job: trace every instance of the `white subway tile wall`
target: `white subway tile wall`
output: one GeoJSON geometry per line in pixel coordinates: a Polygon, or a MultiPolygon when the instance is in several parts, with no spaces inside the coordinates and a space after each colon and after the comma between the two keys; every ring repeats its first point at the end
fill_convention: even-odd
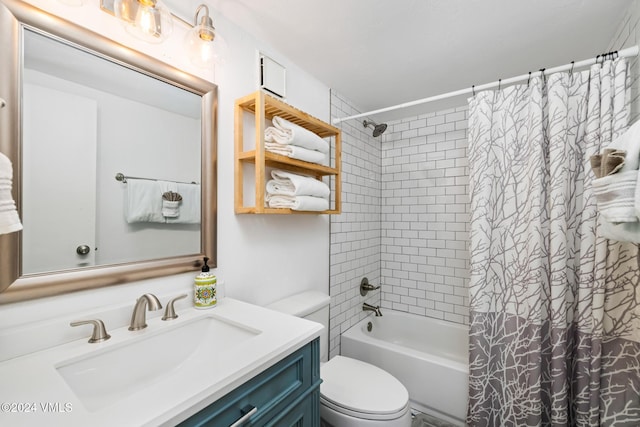
{"type": "MultiPolygon", "coordinates": [[[[359,285],[362,278],[367,277],[374,285],[380,282],[381,219],[380,215],[381,207],[381,138],[373,138],[371,128],[364,128],[362,121],[356,119],[343,122],[337,125],[342,131],[342,214],[330,216],[331,237],[330,254],[330,294],[331,298],[330,313],[329,354],[331,358],[340,353],[340,334],[356,323],[367,315],[362,309],[362,303],[367,302],[374,305],[380,305],[380,291],[370,292],[365,299],[359,292],[359,285]]],[[[349,101],[332,91],[331,96],[331,117],[342,117],[359,113],[349,101]]]]}
{"type": "Polygon", "coordinates": [[[469,216],[467,138],[467,118],[468,108],[464,106],[392,122],[383,137],[382,150],[382,230],[381,255],[382,307],[467,324],[469,311],[468,296],[469,266],[469,216]]]}
{"type": "MultiPolygon", "coordinates": [[[[608,47],[608,51],[614,51],[640,44],[640,1],[635,0],[628,9],[608,47]]],[[[630,123],[636,122],[640,116],[640,62],[638,56],[628,59],[630,67],[631,102],[630,113],[630,123]]]]}

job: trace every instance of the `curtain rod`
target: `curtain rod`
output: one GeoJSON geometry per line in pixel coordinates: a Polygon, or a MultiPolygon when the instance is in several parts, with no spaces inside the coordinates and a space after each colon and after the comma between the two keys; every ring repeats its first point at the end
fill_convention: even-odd
{"type": "MultiPolygon", "coordinates": [[[[336,124],[344,121],[376,114],[414,106],[444,99],[471,93],[474,91],[479,91],[494,88],[503,85],[507,85],[527,80],[531,77],[539,76],[543,73],[552,73],[570,70],[575,67],[583,67],[591,65],[602,59],[603,55],[598,55],[597,57],[567,64],[548,69],[541,70],[506,79],[501,79],[497,81],[477,86],[467,88],[439,95],[429,97],[367,112],[341,118],[334,118],[331,123],[336,124]]],[[[618,57],[630,57],[637,56],[640,48],[636,45],[617,52],[618,57]]]]}

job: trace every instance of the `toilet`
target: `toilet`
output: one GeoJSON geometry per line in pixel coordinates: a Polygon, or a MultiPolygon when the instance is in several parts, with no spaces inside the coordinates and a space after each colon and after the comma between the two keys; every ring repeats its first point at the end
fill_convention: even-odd
{"type": "Polygon", "coordinates": [[[325,327],[320,336],[321,367],[320,374],[322,381],[320,388],[320,409],[323,427],[372,427],[376,426],[395,427],[410,427],[412,419],[410,411],[408,391],[401,382],[387,372],[375,366],[356,359],[337,355],[327,362],[328,350],[329,295],[316,291],[307,291],[286,298],[269,305],[268,308],[320,323],[325,327]]]}

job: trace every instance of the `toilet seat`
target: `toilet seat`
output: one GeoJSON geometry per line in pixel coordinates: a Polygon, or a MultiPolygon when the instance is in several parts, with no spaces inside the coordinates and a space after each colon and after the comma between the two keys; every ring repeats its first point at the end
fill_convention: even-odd
{"type": "Polygon", "coordinates": [[[371,364],[343,356],[336,356],[328,362],[321,365],[321,373],[322,381],[320,395],[321,403],[334,410],[347,415],[363,419],[374,420],[389,420],[398,418],[408,410],[409,398],[407,389],[397,379],[387,372],[371,364]]]}

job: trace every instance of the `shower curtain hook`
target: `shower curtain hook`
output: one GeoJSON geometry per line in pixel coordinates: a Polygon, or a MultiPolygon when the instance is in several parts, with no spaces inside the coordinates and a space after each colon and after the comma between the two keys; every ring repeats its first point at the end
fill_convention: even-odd
{"type": "Polygon", "coordinates": [[[595,63],[598,64],[599,58],[601,55],[602,54],[598,54],[595,59],[595,63]]]}
{"type": "Polygon", "coordinates": [[[531,86],[530,85],[531,76],[532,72],[530,70],[528,73],[527,87],[531,86]]]}
{"type": "Polygon", "coordinates": [[[499,79],[498,82],[498,90],[501,90],[501,79],[499,79]]]}
{"type": "Polygon", "coordinates": [[[472,85],[472,96],[476,97],[474,96],[476,96],[475,89],[475,85],[472,85]]]}
{"type": "Polygon", "coordinates": [[[546,77],[544,73],[546,69],[547,68],[542,68],[538,70],[540,71],[543,83],[546,83],[546,77]]]}
{"type": "Polygon", "coordinates": [[[575,61],[571,61],[571,64],[570,75],[573,76],[574,67],[575,65],[575,61]]]}

